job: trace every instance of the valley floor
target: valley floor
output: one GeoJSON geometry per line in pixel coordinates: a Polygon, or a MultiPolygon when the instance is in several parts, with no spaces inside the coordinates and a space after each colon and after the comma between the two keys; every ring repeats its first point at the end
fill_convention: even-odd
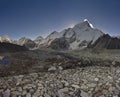
{"type": "Polygon", "coordinates": [[[89,67],[85,67],[74,69],[72,69],[62,70],[58,72],[54,71],[55,72],[44,72],[32,73],[14,76],[2,77],[0,79],[0,97],[120,97],[120,67],[109,67],[91,66],[87,66],[89,67]]]}

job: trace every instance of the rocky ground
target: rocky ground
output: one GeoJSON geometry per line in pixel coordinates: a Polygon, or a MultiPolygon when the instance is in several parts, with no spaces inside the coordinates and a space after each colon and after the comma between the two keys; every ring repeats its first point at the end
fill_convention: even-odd
{"type": "Polygon", "coordinates": [[[47,50],[40,50],[30,51],[18,53],[11,53],[3,55],[0,58],[0,97],[120,97],[120,51],[116,50],[90,50],[84,50],[72,51],[66,52],[62,52],[47,50]],[[7,65],[6,63],[7,60],[7,65]]]}
{"type": "Polygon", "coordinates": [[[85,67],[73,69],[62,70],[62,68],[52,67],[48,69],[48,72],[42,72],[26,74],[13,76],[3,77],[0,78],[0,97],[120,97],[120,67],[105,67],[95,66],[91,66],[89,67],[85,67]]]}

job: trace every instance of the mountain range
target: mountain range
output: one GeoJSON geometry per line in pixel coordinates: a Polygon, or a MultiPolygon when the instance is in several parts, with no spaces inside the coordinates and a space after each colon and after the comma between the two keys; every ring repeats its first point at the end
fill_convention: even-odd
{"type": "Polygon", "coordinates": [[[106,34],[100,30],[96,28],[94,28],[92,24],[86,19],[82,22],[77,24],[72,28],[69,28],[65,29],[60,32],[55,31],[53,32],[45,38],[41,37],[43,36],[39,36],[34,40],[33,40],[29,38],[23,37],[17,40],[13,40],[11,39],[6,35],[2,37],[0,37],[0,42],[5,42],[14,44],[22,46],[25,46],[26,48],[33,49],[37,49],[41,47],[50,48],[60,50],[68,50],[83,49],[87,47],[94,48],[98,48],[115,49],[120,49],[120,38],[116,37],[111,37],[110,35],[106,34]]]}

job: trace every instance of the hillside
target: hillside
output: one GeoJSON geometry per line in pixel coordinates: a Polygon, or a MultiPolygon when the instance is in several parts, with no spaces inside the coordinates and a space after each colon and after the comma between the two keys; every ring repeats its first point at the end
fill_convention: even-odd
{"type": "Polygon", "coordinates": [[[1,43],[0,44],[0,53],[7,53],[14,52],[27,51],[28,49],[26,47],[17,45],[15,44],[3,42],[1,43]]]}
{"type": "Polygon", "coordinates": [[[89,47],[95,48],[98,49],[102,48],[109,49],[120,49],[120,39],[116,37],[111,37],[110,35],[106,34],[102,36],[92,45],[88,46],[89,47]]]}

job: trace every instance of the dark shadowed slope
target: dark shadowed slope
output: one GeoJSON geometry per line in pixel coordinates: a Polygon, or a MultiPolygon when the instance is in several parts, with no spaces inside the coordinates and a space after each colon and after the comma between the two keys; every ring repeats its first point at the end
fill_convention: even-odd
{"type": "Polygon", "coordinates": [[[98,48],[112,49],[120,49],[120,39],[116,37],[111,37],[110,35],[106,34],[102,36],[92,45],[87,46],[89,47],[96,48],[100,49],[98,48]]]}
{"type": "Polygon", "coordinates": [[[56,39],[52,41],[50,46],[52,49],[61,50],[67,50],[69,47],[69,42],[65,39],[67,38],[61,37],[63,38],[56,38],[56,39]]]}
{"type": "Polygon", "coordinates": [[[8,43],[2,42],[4,43],[0,43],[0,53],[7,53],[14,52],[27,51],[28,49],[26,47],[17,45],[15,44],[8,43]]]}

